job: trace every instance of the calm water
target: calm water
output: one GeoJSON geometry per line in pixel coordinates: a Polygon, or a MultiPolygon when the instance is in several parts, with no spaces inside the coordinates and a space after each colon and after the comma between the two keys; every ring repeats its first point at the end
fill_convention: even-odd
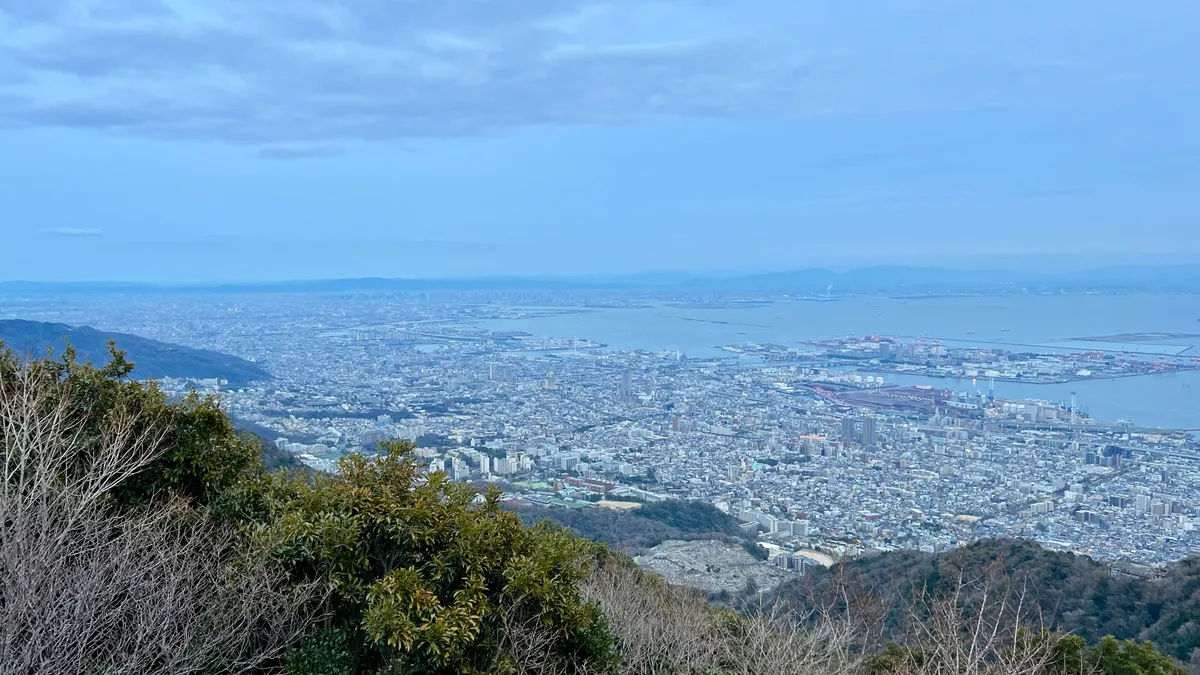
{"type": "MultiPolygon", "coordinates": [[[[692,357],[718,355],[720,345],[750,342],[796,346],[804,340],[876,333],[957,341],[1005,343],[1011,345],[1076,345],[1074,338],[1141,333],[1176,333],[1200,335],[1200,295],[1128,295],[1057,296],[1025,295],[925,299],[859,298],[830,302],[778,302],[763,306],[693,309],[657,305],[649,308],[601,309],[585,313],[527,319],[485,321],[480,325],[499,330],[519,330],[545,337],[576,337],[602,341],[611,349],[680,350],[692,357]]],[[[1200,428],[1200,371],[1176,374],[1052,385],[996,384],[997,395],[1065,401],[1076,390],[1081,409],[1102,420],[1130,419],[1139,424],[1179,428],[1200,428]]],[[[1097,345],[1116,350],[1144,345],[1147,351],[1177,353],[1200,356],[1200,337],[1184,337],[1148,343],[1097,345]]],[[[967,390],[972,389],[972,382],[904,376],[884,375],[888,381],[903,384],[926,383],[967,390]]]]}

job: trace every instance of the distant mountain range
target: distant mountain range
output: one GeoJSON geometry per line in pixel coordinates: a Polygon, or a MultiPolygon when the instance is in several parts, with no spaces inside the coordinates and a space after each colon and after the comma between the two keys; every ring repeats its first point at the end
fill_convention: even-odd
{"type": "Polygon", "coordinates": [[[1108,267],[1079,270],[1046,269],[1041,271],[975,270],[904,266],[877,266],[842,272],[814,269],[733,276],[713,276],[666,273],[578,277],[490,277],[435,279],[367,278],[221,284],[175,284],[12,282],[0,282],[0,295],[55,294],[228,293],[403,292],[472,291],[596,291],[721,292],[762,292],[810,295],[857,293],[1083,292],[1155,291],[1160,292],[1200,292],[1200,265],[1151,265],[1108,267]]]}
{"type": "Polygon", "coordinates": [[[74,327],[58,323],[48,323],[20,320],[0,320],[0,342],[20,355],[41,356],[49,345],[57,352],[61,354],[68,341],[82,356],[98,366],[108,363],[107,344],[111,338],[135,365],[132,375],[139,379],[154,379],[166,377],[206,379],[210,378],[225,379],[232,384],[244,384],[251,381],[272,379],[270,373],[253,362],[217,351],[196,349],[149,339],[129,334],[106,332],[88,326],[74,327]]]}

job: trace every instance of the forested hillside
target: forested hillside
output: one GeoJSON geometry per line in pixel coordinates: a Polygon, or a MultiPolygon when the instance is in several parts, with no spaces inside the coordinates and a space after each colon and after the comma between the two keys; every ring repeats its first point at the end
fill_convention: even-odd
{"type": "Polygon", "coordinates": [[[1073,553],[1049,551],[1028,540],[985,540],[950,552],[934,555],[903,551],[856,558],[830,569],[819,569],[806,578],[786,585],[777,592],[781,600],[810,604],[835,587],[839,593],[847,591],[866,602],[886,604],[891,618],[889,628],[896,629],[901,606],[922,593],[938,593],[956,584],[958,579],[991,577],[1026,590],[1038,605],[1046,626],[1094,641],[1106,635],[1151,641],[1179,660],[1189,661],[1200,647],[1200,559],[1190,558],[1168,568],[1162,573],[1141,577],[1112,572],[1110,566],[1073,553]]]}
{"type": "Polygon", "coordinates": [[[73,327],[63,324],[16,320],[0,320],[0,342],[20,354],[43,355],[49,346],[59,353],[69,344],[78,352],[83,360],[90,360],[100,367],[109,362],[109,341],[114,341],[133,365],[132,377],[156,379],[166,377],[206,379],[210,378],[225,379],[234,384],[271,379],[271,374],[259,365],[245,359],[211,350],[195,349],[128,334],[101,331],[88,326],[73,327]]]}

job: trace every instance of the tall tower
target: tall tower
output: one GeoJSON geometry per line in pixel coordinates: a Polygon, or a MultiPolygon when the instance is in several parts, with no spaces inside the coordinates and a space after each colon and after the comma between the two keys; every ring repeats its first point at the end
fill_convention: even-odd
{"type": "Polygon", "coordinates": [[[843,442],[854,442],[858,441],[855,419],[848,415],[842,418],[841,425],[842,430],[841,435],[843,442]]]}
{"type": "Polygon", "coordinates": [[[861,441],[863,445],[870,446],[875,446],[877,443],[877,421],[875,417],[871,415],[864,415],[862,419],[862,426],[861,441]]]}
{"type": "Polygon", "coordinates": [[[1076,392],[1071,392],[1070,419],[1070,423],[1073,427],[1076,423],[1076,400],[1077,396],[1076,392]]]}

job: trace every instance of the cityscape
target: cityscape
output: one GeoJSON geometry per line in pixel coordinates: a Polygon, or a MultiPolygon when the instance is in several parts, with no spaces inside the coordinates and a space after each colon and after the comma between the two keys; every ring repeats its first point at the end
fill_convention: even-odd
{"type": "Polygon", "coordinates": [[[774,564],[803,571],[805,564],[898,549],[942,552],[981,538],[1018,536],[1140,570],[1177,561],[1200,549],[1200,448],[1189,431],[1138,427],[1136,421],[1093,419],[1068,401],[997,397],[994,381],[1070,382],[1091,378],[1119,378],[1196,369],[1196,360],[1147,345],[1142,352],[1124,352],[1138,335],[1098,337],[1090,350],[1024,351],[877,335],[777,344],[716,344],[713,355],[691,356],[678,350],[613,349],[585,335],[543,335],[488,328],[488,321],[569,314],[647,302],[647,298],[577,294],[115,295],[6,298],[0,305],[0,315],[95,326],[247,358],[265,367],[275,378],[236,387],[212,378],[162,381],[167,393],[215,392],[232,418],[317,470],[334,471],[341,455],[377,451],[387,440],[412,440],[428,470],[442,470],[454,481],[496,482],[510,505],[535,504],[560,508],[603,508],[670,499],[700,500],[736,517],[772,551],[774,564]],[[972,380],[898,386],[887,378],[904,372],[972,380]]]}
{"type": "Polygon", "coordinates": [[[0,674],[213,673],[323,675],[1200,675],[1200,160],[1200,2],[820,2],[397,0],[0,0],[0,460],[0,674]]]}

